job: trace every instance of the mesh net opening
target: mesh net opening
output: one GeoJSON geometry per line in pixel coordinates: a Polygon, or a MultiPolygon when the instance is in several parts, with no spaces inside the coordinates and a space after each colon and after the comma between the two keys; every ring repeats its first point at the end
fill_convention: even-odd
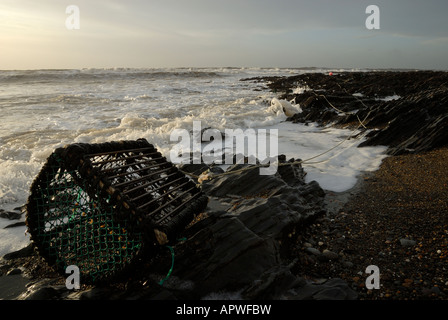
{"type": "Polygon", "coordinates": [[[63,274],[69,265],[76,265],[80,270],[83,283],[94,283],[115,277],[134,265],[138,257],[150,249],[174,239],[206,206],[208,199],[194,183],[161,155],[155,148],[144,139],[133,141],[124,141],[99,144],[75,144],[57,149],[52,153],[33,183],[27,205],[27,226],[32,240],[39,253],[57,270],[63,274]]]}

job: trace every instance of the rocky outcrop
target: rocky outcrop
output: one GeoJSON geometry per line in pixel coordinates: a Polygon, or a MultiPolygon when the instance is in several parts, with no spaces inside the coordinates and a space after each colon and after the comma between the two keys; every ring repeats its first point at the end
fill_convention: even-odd
{"type": "Polygon", "coordinates": [[[294,101],[299,104],[303,112],[288,119],[293,122],[317,122],[323,124],[333,124],[339,126],[348,126],[371,130],[367,136],[367,140],[359,146],[385,145],[389,147],[388,153],[394,155],[427,151],[447,145],[448,139],[448,72],[418,71],[385,72],[348,72],[336,73],[331,76],[323,73],[314,73],[282,78],[271,78],[265,79],[272,90],[280,94],[280,98],[294,101]],[[363,121],[362,127],[359,121],[363,121]]]}
{"type": "Polygon", "coordinates": [[[415,153],[432,150],[447,145],[448,141],[448,85],[440,88],[425,90],[394,101],[382,103],[370,111],[365,110],[357,112],[361,119],[368,111],[373,115],[367,123],[369,127],[379,126],[381,129],[372,131],[367,137],[367,141],[359,146],[384,145],[389,146],[389,154],[395,155],[407,153],[415,153]]]}
{"type": "MultiPolygon", "coordinates": [[[[211,197],[206,218],[187,232],[189,241],[177,251],[179,271],[178,275],[195,283],[195,293],[202,296],[208,294],[211,287],[215,291],[233,291],[253,285],[254,281],[260,280],[263,274],[269,270],[284,264],[284,252],[288,251],[288,241],[296,230],[312,219],[323,213],[322,204],[324,193],[317,183],[305,184],[303,180],[303,169],[298,166],[281,167],[277,175],[260,176],[257,168],[234,175],[226,175],[204,183],[203,190],[211,197]],[[197,259],[198,254],[205,259],[197,259]],[[199,226],[200,230],[193,232],[199,226]],[[282,177],[287,177],[286,182],[282,177]]],[[[241,165],[235,165],[227,170],[229,171],[240,169],[241,165]]]]}

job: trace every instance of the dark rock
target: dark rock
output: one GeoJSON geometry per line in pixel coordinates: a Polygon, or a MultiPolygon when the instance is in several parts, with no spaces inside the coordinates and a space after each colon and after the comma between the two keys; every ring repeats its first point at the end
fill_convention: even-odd
{"type": "Polygon", "coordinates": [[[202,296],[208,294],[210,290],[216,291],[237,289],[248,285],[268,269],[274,267],[278,262],[278,246],[273,240],[264,240],[248,229],[238,218],[227,215],[217,220],[217,222],[195,234],[187,243],[176,248],[176,276],[193,282],[195,286],[195,294],[202,296]]]}
{"type": "Polygon", "coordinates": [[[190,173],[197,176],[201,175],[204,172],[209,169],[209,166],[203,163],[201,164],[187,163],[189,164],[183,164],[179,166],[179,169],[184,172],[186,173],[190,173]]]}
{"type": "Polygon", "coordinates": [[[367,141],[359,146],[385,145],[390,146],[389,154],[396,155],[412,152],[414,153],[428,151],[446,145],[448,137],[448,88],[447,86],[435,89],[423,91],[399,100],[381,104],[373,110],[371,120],[369,121],[375,121],[379,124],[385,125],[385,127],[370,134],[367,141]]]}
{"type": "Polygon", "coordinates": [[[400,240],[400,244],[404,247],[411,247],[416,245],[416,241],[408,239],[403,239],[405,238],[401,239],[400,240]]]}
{"type": "Polygon", "coordinates": [[[6,210],[0,209],[0,218],[3,218],[11,220],[17,220],[21,218],[22,216],[22,212],[4,211],[6,210]]]}
{"type": "Polygon", "coordinates": [[[439,287],[434,286],[434,287],[431,288],[431,290],[434,294],[438,294],[437,295],[441,293],[441,291],[439,287]]]}
{"type": "Polygon", "coordinates": [[[12,270],[8,271],[6,275],[8,276],[21,274],[22,272],[23,271],[19,268],[13,268],[15,269],[10,269],[12,270]]]}
{"type": "Polygon", "coordinates": [[[20,300],[46,300],[54,298],[58,295],[58,291],[52,287],[42,287],[25,296],[20,298],[20,300]]]}
{"type": "Polygon", "coordinates": [[[84,291],[80,293],[79,298],[79,300],[102,300],[109,299],[112,291],[111,288],[103,287],[95,287],[84,291]]]}
{"type": "Polygon", "coordinates": [[[325,249],[322,253],[322,255],[326,257],[327,259],[331,260],[335,260],[339,258],[339,255],[336,253],[332,251],[325,249]]]}
{"type": "Polygon", "coordinates": [[[4,227],[4,229],[11,228],[19,227],[24,226],[26,226],[26,222],[16,222],[18,223],[11,224],[4,227]]]}
{"type": "Polygon", "coordinates": [[[280,299],[290,288],[305,284],[305,280],[292,274],[288,266],[277,266],[272,269],[270,269],[263,273],[260,278],[253,282],[242,294],[244,298],[249,300],[258,299],[267,300],[280,299]]]}
{"type": "MultiPolygon", "coordinates": [[[[284,166],[274,175],[260,175],[258,167],[233,175],[224,175],[203,183],[202,187],[212,200],[206,211],[206,218],[187,229],[184,235],[188,240],[175,246],[176,258],[176,268],[172,275],[193,284],[194,290],[187,292],[175,288],[177,296],[203,297],[217,291],[234,292],[248,287],[247,295],[251,297],[266,297],[271,288],[276,296],[283,290],[279,284],[273,285],[280,279],[288,279],[288,272],[283,269],[282,257],[288,250],[288,239],[294,229],[302,227],[322,213],[322,207],[324,192],[316,182],[306,184],[301,166],[284,166]],[[267,283],[256,285],[261,278],[267,283]]],[[[246,165],[233,165],[227,172],[250,167],[246,165]]]]}
{"type": "Polygon", "coordinates": [[[8,260],[16,259],[19,258],[28,257],[34,254],[34,248],[32,244],[29,244],[29,245],[17,251],[10,253],[7,254],[3,256],[3,259],[8,260]]]}
{"type": "Polygon", "coordinates": [[[19,211],[23,213],[27,212],[26,211],[26,205],[23,205],[19,207],[16,207],[12,210],[16,211],[19,211]]]}
{"type": "Polygon", "coordinates": [[[11,269],[12,265],[8,264],[0,264],[0,276],[5,274],[11,269]]]}
{"type": "Polygon", "coordinates": [[[27,286],[27,291],[23,293],[16,299],[21,300],[46,300],[53,299],[59,296],[61,289],[66,289],[65,286],[56,286],[54,280],[50,279],[42,279],[38,281],[27,286]]]}
{"type": "Polygon", "coordinates": [[[17,275],[0,276],[0,300],[10,300],[15,299],[23,293],[26,292],[26,284],[30,281],[21,274],[15,274],[17,275]]]}
{"type": "Polygon", "coordinates": [[[306,247],[306,251],[314,255],[319,256],[322,254],[319,250],[312,247],[308,247],[307,249],[306,247]]]}
{"type": "Polygon", "coordinates": [[[295,287],[289,290],[285,296],[286,299],[293,300],[357,300],[358,294],[354,290],[349,287],[347,283],[344,280],[337,278],[333,279],[327,280],[322,283],[306,283],[295,287]]]}
{"type": "Polygon", "coordinates": [[[314,295],[313,296],[314,299],[319,300],[346,300],[347,296],[347,295],[346,291],[339,287],[330,287],[332,288],[328,288],[321,290],[314,295]]]}
{"type": "Polygon", "coordinates": [[[295,100],[301,107],[303,112],[287,119],[288,121],[306,123],[310,121],[326,124],[332,123],[333,125],[358,127],[360,119],[364,120],[363,126],[373,130],[367,135],[367,139],[359,147],[381,145],[388,146],[390,155],[428,151],[447,145],[448,139],[448,73],[432,71],[403,71],[397,72],[343,72],[334,77],[321,73],[302,74],[296,76],[267,79],[270,83],[269,87],[276,92],[281,92],[280,99],[295,100]],[[300,85],[310,89],[301,94],[292,94],[292,89],[300,85]],[[380,98],[398,95],[398,99],[386,101],[380,98]]]}

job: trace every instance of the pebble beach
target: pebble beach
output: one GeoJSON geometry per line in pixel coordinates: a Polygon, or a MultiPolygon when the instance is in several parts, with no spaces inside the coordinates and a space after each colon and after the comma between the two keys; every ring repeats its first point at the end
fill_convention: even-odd
{"type": "MultiPolygon", "coordinates": [[[[368,300],[446,300],[448,296],[448,202],[448,148],[441,148],[427,153],[390,157],[384,160],[379,170],[361,177],[359,184],[347,203],[341,205],[338,210],[315,222],[305,236],[297,244],[297,251],[307,253],[301,257],[305,260],[300,270],[311,278],[339,277],[347,281],[359,294],[359,299],[368,300]],[[369,264],[378,266],[380,273],[380,286],[378,290],[366,288],[366,268],[369,264]],[[323,252],[336,252],[335,259],[326,259],[323,252]],[[309,247],[315,247],[319,252],[310,253],[309,247]]],[[[339,198],[333,194],[333,202],[339,198]]]]}

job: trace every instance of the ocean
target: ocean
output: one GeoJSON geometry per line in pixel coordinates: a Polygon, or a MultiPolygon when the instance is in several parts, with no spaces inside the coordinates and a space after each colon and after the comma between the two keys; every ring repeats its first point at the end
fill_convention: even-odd
{"type": "MultiPolygon", "coordinates": [[[[285,113],[270,104],[277,95],[268,90],[264,83],[240,80],[248,78],[271,76],[290,76],[307,72],[329,72],[325,69],[308,68],[298,69],[253,68],[191,68],[147,69],[119,68],[102,69],[88,68],[72,70],[10,70],[0,71],[0,209],[11,210],[26,204],[30,185],[51,153],[57,148],[72,143],[98,143],[110,141],[145,138],[169,159],[169,152],[177,142],[169,138],[174,129],[192,130],[195,121],[200,121],[202,128],[212,128],[223,132],[227,129],[278,129],[278,154],[285,154],[288,158],[307,159],[331,150],[311,163],[304,165],[308,181],[315,180],[326,190],[341,192],[353,187],[360,172],[376,170],[385,156],[386,147],[356,148],[364,139],[345,139],[354,132],[330,127],[321,127],[314,123],[306,125],[287,122],[285,113]]],[[[3,228],[14,222],[0,217],[0,256],[24,246],[30,241],[25,232],[27,227],[3,228]]],[[[296,92],[302,92],[307,88],[296,87],[296,92]]]]}

